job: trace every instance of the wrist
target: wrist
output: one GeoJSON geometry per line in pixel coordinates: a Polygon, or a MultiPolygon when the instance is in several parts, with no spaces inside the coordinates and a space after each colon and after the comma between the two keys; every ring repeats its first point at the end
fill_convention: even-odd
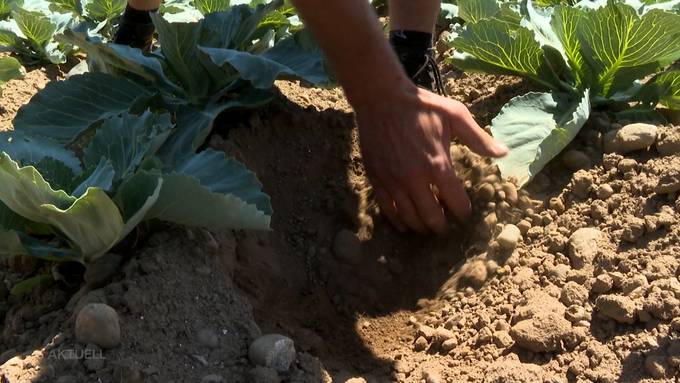
{"type": "Polygon", "coordinates": [[[397,73],[382,73],[369,80],[363,81],[356,81],[356,83],[344,85],[344,90],[350,104],[357,113],[362,113],[366,111],[374,111],[384,109],[394,111],[395,107],[399,108],[402,105],[409,104],[418,97],[418,89],[402,70],[397,73]]]}

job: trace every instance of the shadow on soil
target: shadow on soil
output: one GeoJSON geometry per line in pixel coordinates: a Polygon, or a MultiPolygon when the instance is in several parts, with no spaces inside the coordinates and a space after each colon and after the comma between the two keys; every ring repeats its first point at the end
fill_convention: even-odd
{"type": "Polygon", "coordinates": [[[367,206],[358,155],[352,114],[332,109],[322,110],[304,109],[282,97],[268,108],[245,117],[246,121],[225,132],[233,123],[222,123],[216,131],[234,145],[226,149],[241,159],[258,174],[272,200],[274,214],[271,233],[241,233],[237,251],[238,266],[234,277],[238,286],[248,294],[254,307],[257,321],[264,332],[277,332],[292,336],[300,348],[319,357],[334,375],[367,374],[388,382],[392,369],[391,362],[379,359],[372,350],[391,351],[398,342],[411,342],[412,329],[406,330],[409,313],[434,296],[450,275],[450,269],[462,260],[464,237],[461,233],[444,239],[397,233],[367,206]],[[377,325],[365,326],[367,318],[377,325]]]}

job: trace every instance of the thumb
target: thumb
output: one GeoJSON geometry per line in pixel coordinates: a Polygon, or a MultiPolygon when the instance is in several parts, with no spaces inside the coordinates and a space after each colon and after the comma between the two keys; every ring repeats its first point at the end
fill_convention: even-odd
{"type": "Polygon", "coordinates": [[[464,144],[476,153],[483,156],[496,158],[505,156],[508,152],[508,147],[504,144],[496,140],[479,126],[467,108],[461,102],[452,102],[447,108],[447,113],[448,123],[452,133],[455,136],[464,144]]]}

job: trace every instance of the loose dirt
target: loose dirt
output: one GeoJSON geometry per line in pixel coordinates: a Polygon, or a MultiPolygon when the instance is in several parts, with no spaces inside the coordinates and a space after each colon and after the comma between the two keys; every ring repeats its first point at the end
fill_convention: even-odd
{"type": "MultiPolygon", "coordinates": [[[[353,118],[340,90],[317,90],[281,81],[277,99],[268,107],[221,116],[209,144],[245,162],[262,180],[274,206],[273,231],[220,233],[162,226],[134,252],[124,253],[122,271],[103,287],[88,291],[79,286],[45,285],[22,299],[7,297],[0,284],[0,302],[5,301],[4,329],[0,346],[0,375],[9,382],[216,382],[277,381],[276,377],[254,379],[247,346],[260,334],[279,333],[294,339],[298,355],[292,369],[278,377],[286,382],[590,382],[675,381],[680,363],[679,199],[680,186],[677,126],[661,126],[653,147],[623,155],[603,153],[603,138],[626,123],[599,112],[562,156],[551,163],[524,191],[498,179],[494,166],[460,146],[452,146],[452,161],[469,189],[477,218],[465,224],[452,222],[452,234],[446,238],[399,234],[379,215],[364,177],[353,118]],[[122,344],[110,351],[76,343],[73,333],[73,311],[91,302],[106,302],[120,313],[122,344]],[[80,349],[101,357],[63,357],[80,349]]],[[[509,98],[531,89],[526,83],[512,78],[450,72],[446,74],[450,96],[467,103],[482,126],[486,126],[509,98]]],[[[33,261],[3,259],[0,274],[7,287],[46,266],[33,261]]],[[[17,108],[3,100],[3,109],[17,108]]],[[[26,81],[25,92],[35,85],[26,81]]]]}

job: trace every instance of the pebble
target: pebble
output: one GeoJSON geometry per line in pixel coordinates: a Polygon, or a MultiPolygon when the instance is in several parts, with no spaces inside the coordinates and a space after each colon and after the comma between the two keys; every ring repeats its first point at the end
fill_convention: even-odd
{"type": "Polygon", "coordinates": [[[597,192],[597,197],[602,200],[606,200],[614,194],[614,191],[611,185],[607,184],[603,184],[598,187],[597,192]]]}
{"type": "Polygon", "coordinates": [[[501,232],[496,239],[501,248],[508,250],[514,250],[518,243],[521,239],[521,233],[518,227],[512,224],[508,224],[503,227],[501,232]]]}
{"type": "Polygon", "coordinates": [[[596,303],[596,307],[599,312],[605,316],[614,320],[620,323],[633,324],[636,319],[636,306],[632,299],[628,297],[619,295],[609,294],[611,295],[602,295],[597,298],[596,303]]]}
{"type": "Polygon", "coordinates": [[[279,372],[287,372],[295,359],[296,353],[293,340],[285,336],[277,334],[268,334],[260,337],[251,344],[248,355],[251,362],[255,365],[271,368],[279,372]]]}
{"type": "Polygon", "coordinates": [[[525,219],[523,220],[522,220],[516,225],[519,229],[522,235],[526,235],[529,230],[530,230],[532,226],[531,222],[525,219]]]}
{"type": "Polygon", "coordinates": [[[476,260],[465,264],[461,270],[461,280],[467,285],[475,287],[481,287],[487,279],[488,275],[488,271],[485,262],[480,260],[476,260]]]}
{"type": "Polygon", "coordinates": [[[219,345],[219,338],[216,332],[210,329],[201,329],[197,335],[197,339],[201,344],[210,348],[217,348],[219,345]]]}
{"type": "Polygon", "coordinates": [[[281,379],[276,371],[270,368],[258,366],[249,371],[249,382],[254,383],[280,383],[281,379]]]}
{"type": "Polygon", "coordinates": [[[344,228],[343,230],[339,231],[335,237],[333,244],[333,252],[338,259],[354,264],[360,262],[362,258],[361,245],[361,241],[355,233],[344,228]]]}
{"type": "Polygon", "coordinates": [[[580,151],[576,150],[567,150],[562,156],[562,161],[568,169],[573,171],[590,168],[591,162],[588,156],[584,153],[580,151]]]}
{"type": "Polygon", "coordinates": [[[595,228],[582,228],[575,231],[570,237],[568,243],[568,249],[570,261],[573,268],[580,269],[592,264],[598,251],[597,241],[601,238],[601,232],[595,228]]]}
{"type": "Polygon", "coordinates": [[[604,135],[603,142],[605,152],[614,152],[622,154],[638,150],[645,149],[653,145],[656,140],[658,128],[654,125],[642,123],[635,123],[626,125],[619,129],[609,132],[604,135]]]}
{"type": "Polygon", "coordinates": [[[512,205],[513,205],[517,204],[518,200],[518,193],[516,185],[510,182],[503,182],[501,186],[501,190],[505,193],[505,198],[503,199],[512,205]]]}
{"type": "Polygon", "coordinates": [[[510,335],[517,345],[533,352],[550,352],[560,350],[563,340],[565,340],[571,332],[571,323],[562,316],[553,312],[540,312],[531,318],[519,322],[512,327],[510,331],[510,335]]]}
{"type": "Polygon", "coordinates": [[[415,340],[414,345],[414,350],[418,352],[423,351],[427,349],[429,345],[427,340],[424,336],[420,336],[415,340]]]}
{"type": "Polygon", "coordinates": [[[113,308],[105,304],[97,303],[92,303],[83,307],[78,313],[75,325],[75,331],[77,340],[81,343],[86,344],[91,343],[105,349],[114,348],[120,344],[121,334],[118,314],[113,308]]]}
{"type": "Polygon", "coordinates": [[[479,186],[477,193],[478,198],[482,201],[485,202],[491,201],[494,197],[496,192],[494,187],[492,184],[488,183],[484,183],[479,186]]]}

